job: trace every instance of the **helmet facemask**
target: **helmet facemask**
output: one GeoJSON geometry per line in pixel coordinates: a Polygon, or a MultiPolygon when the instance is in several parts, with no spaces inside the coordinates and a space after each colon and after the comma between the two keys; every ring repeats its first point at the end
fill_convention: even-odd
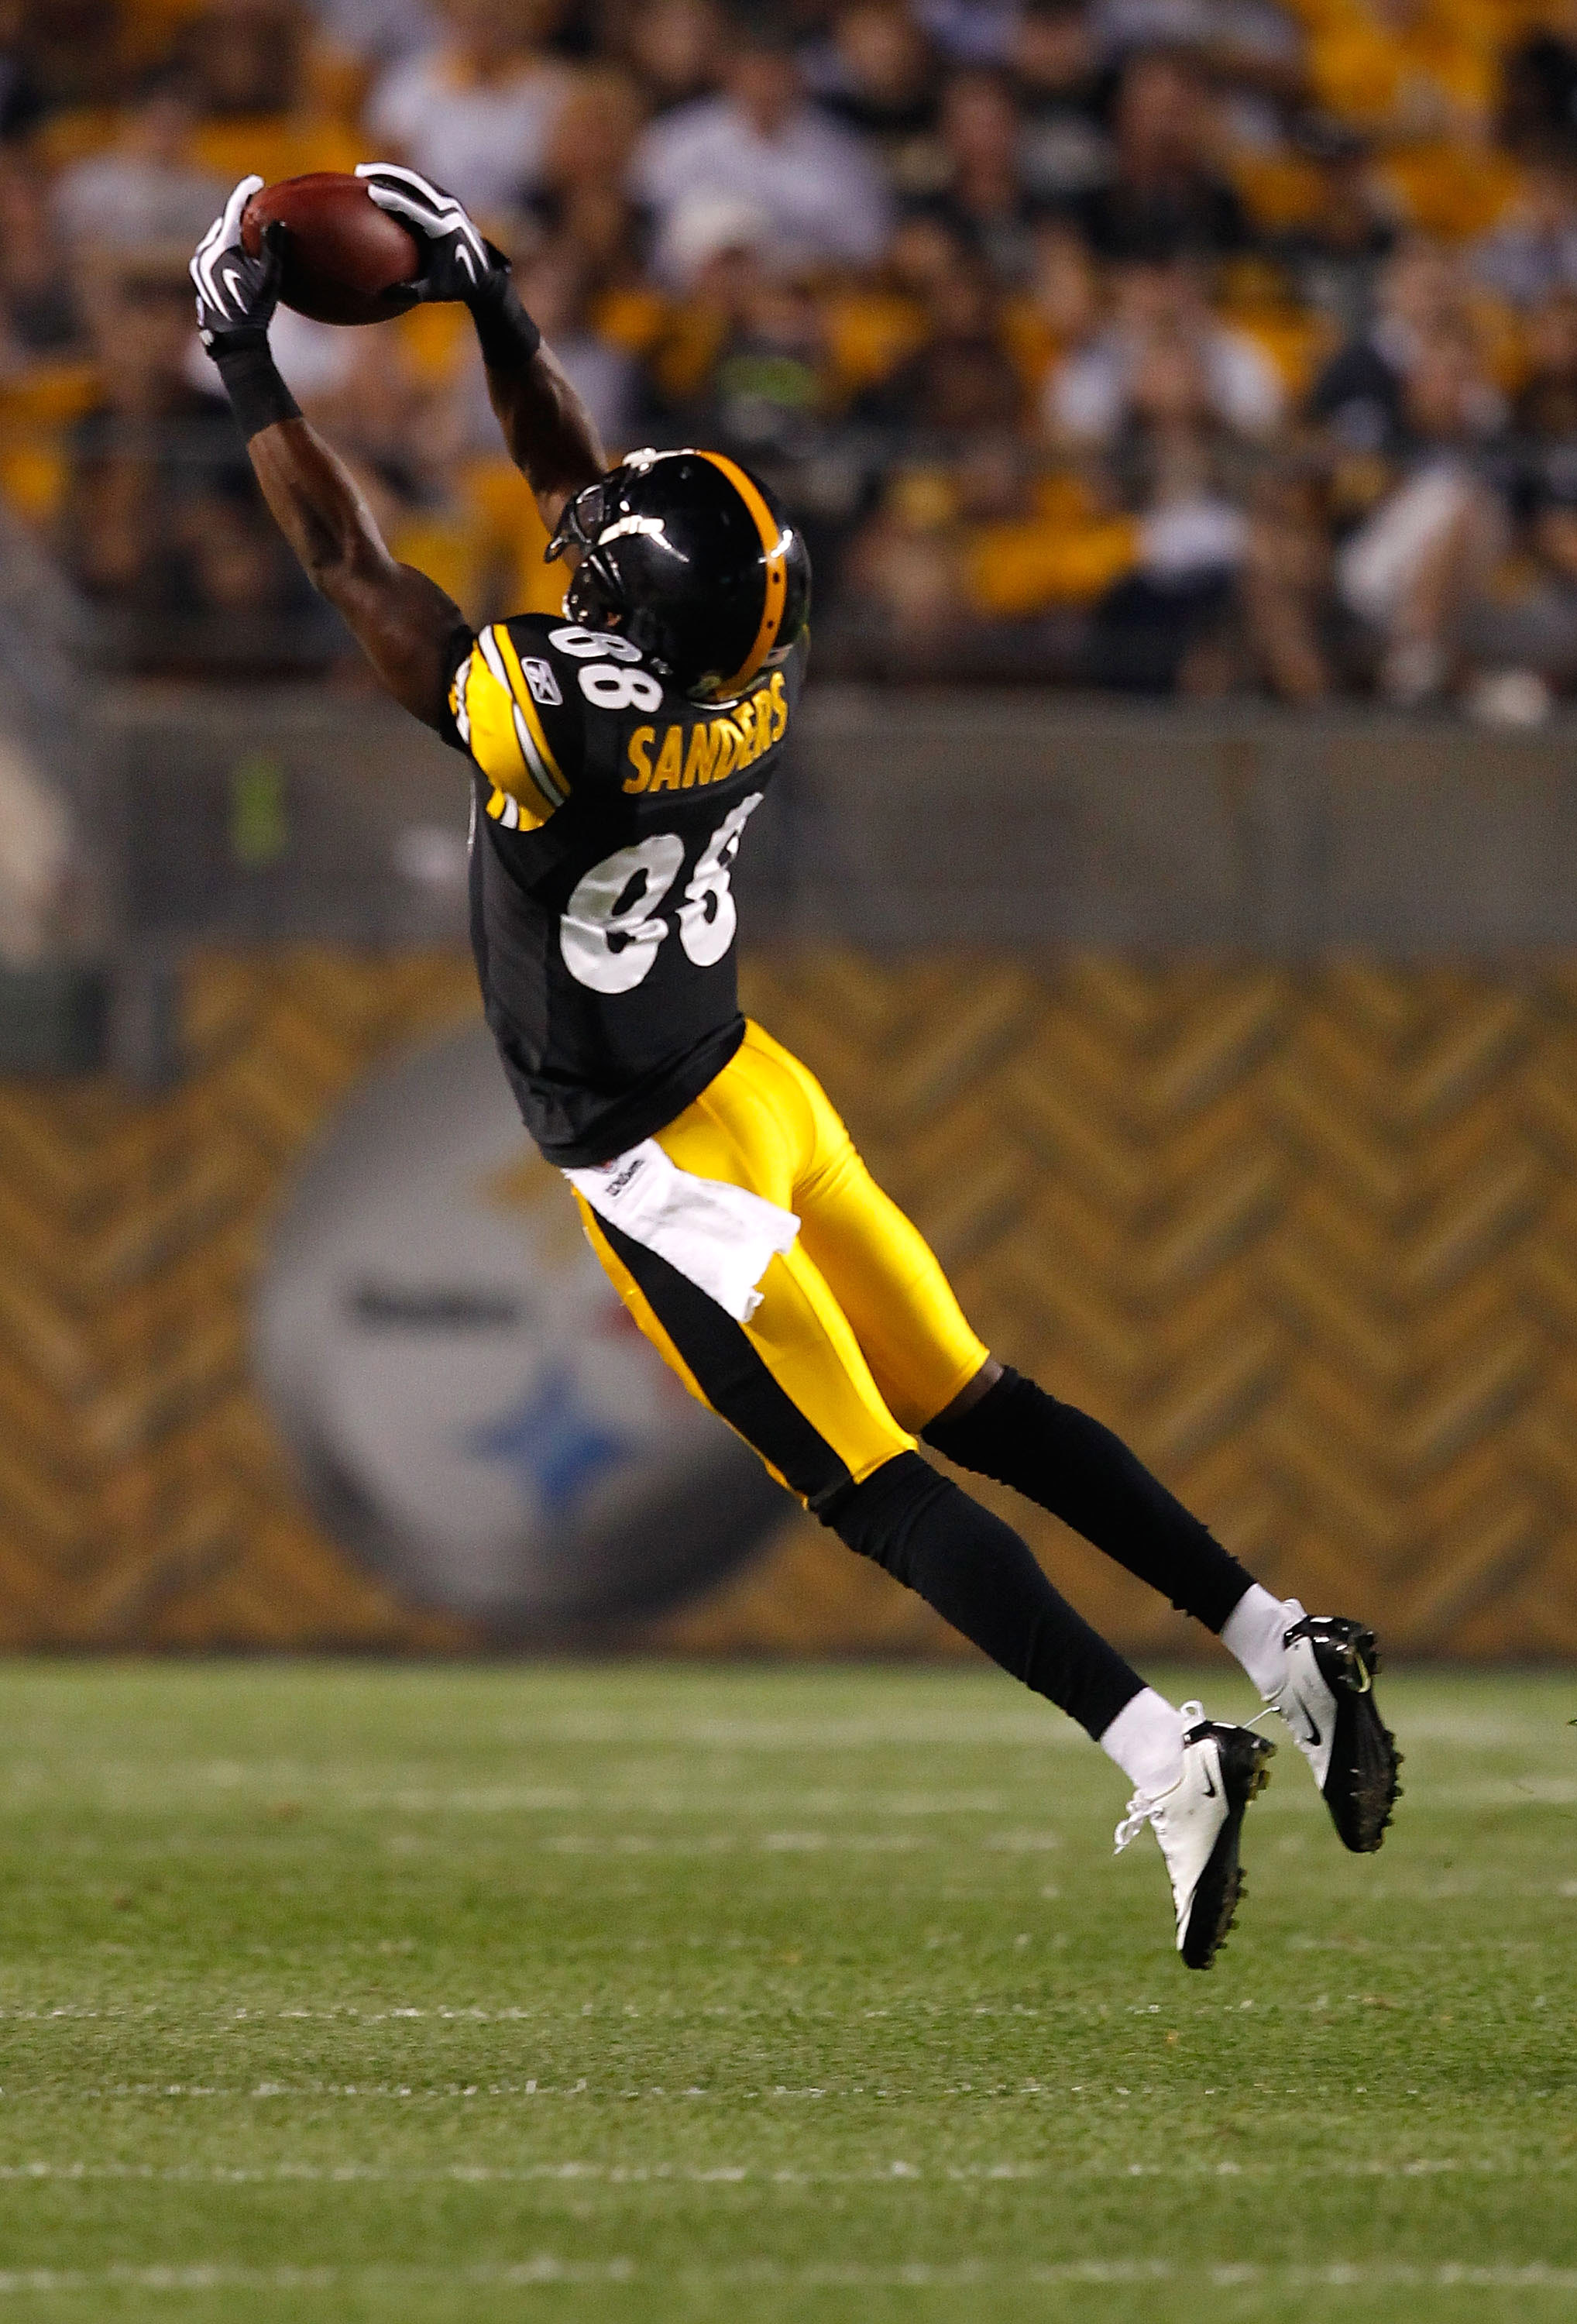
{"type": "Polygon", "coordinates": [[[544,562],[552,563],[565,558],[571,549],[576,552],[571,591],[583,573],[594,572],[612,609],[617,606],[621,595],[616,578],[597,548],[598,537],[606,521],[610,499],[607,479],[599,479],[571,496],[565,505],[556,529],[544,551],[544,562]]]}
{"type": "Polygon", "coordinates": [[[554,533],[544,552],[544,562],[556,562],[573,549],[577,555],[566,592],[566,610],[573,621],[589,630],[615,630],[641,648],[644,657],[663,675],[669,671],[660,650],[660,626],[641,607],[632,604],[610,559],[599,548],[599,536],[614,505],[610,476],[586,486],[567,502],[554,533]]]}

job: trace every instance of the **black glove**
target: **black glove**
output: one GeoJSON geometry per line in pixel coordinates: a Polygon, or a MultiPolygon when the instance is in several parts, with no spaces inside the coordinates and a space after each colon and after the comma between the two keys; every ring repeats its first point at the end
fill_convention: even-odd
{"type": "Polygon", "coordinates": [[[266,346],[267,331],[278,302],[282,270],[284,228],[276,223],[264,230],[260,255],[250,256],[241,244],[241,217],[248,200],[265,182],[256,174],[245,177],[235,187],[224,211],[204,236],[189,267],[197,293],[197,324],[205,346],[217,361],[224,354],[266,346]]]}
{"type": "Polygon", "coordinates": [[[415,279],[420,301],[472,303],[478,296],[489,296],[491,277],[508,277],[509,261],[485,240],[460,202],[413,170],[391,162],[358,164],[355,172],[378,207],[412,228],[421,250],[421,268],[415,279]]]}
{"type": "Polygon", "coordinates": [[[259,255],[250,256],[241,244],[241,217],[248,199],[264,184],[261,176],[249,175],[237,183],[224,210],[200,243],[189,269],[197,292],[197,320],[201,339],[217,366],[245,440],[274,424],[300,417],[300,408],[275,368],[268,343],[268,331],[280,295],[285,229],[278,221],[264,228],[259,255]]]}
{"type": "Polygon", "coordinates": [[[487,367],[503,373],[518,371],[532,360],[540,344],[540,334],[524,309],[513,287],[508,257],[484,238],[461,203],[415,171],[392,162],[358,164],[356,171],[374,204],[411,228],[421,250],[421,266],[415,279],[419,300],[464,303],[470,309],[487,367]]]}

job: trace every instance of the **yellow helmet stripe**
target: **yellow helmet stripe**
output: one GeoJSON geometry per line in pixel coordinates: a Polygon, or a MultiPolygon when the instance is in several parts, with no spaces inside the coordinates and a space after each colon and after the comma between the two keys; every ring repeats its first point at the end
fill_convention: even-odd
{"type": "Polygon", "coordinates": [[[781,624],[787,599],[787,556],[785,536],[755,484],[744,470],[724,455],[706,450],[699,455],[720,471],[735,488],[756,524],[766,558],[766,581],[761,622],[754,643],[741,668],[723,682],[718,692],[724,697],[742,688],[758,673],[776,641],[781,624]]]}

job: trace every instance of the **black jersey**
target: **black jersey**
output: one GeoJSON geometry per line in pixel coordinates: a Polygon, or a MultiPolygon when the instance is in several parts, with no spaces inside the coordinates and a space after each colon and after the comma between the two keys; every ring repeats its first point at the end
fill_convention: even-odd
{"type": "Polygon", "coordinates": [[[675,1118],[732,1058],[744,1030],[737,1001],[732,867],[744,833],[779,764],[804,669],[803,641],[727,706],[706,707],[670,689],[622,637],[534,613],[496,624],[468,640],[450,691],[451,740],[475,765],[470,871],[472,936],[486,1014],[529,1130],[548,1159],[573,1167],[607,1161],[675,1118]]]}

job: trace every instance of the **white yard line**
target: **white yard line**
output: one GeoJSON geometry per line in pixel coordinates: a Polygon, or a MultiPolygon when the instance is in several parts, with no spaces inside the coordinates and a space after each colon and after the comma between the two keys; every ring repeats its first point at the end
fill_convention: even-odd
{"type": "Polygon", "coordinates": [[[1146,2256],[1007,2264],[987,2261],[906,2262],[786,2267],[768,2262],[661,2270],[622,2257],[586,2263],[543,2253],[518,2262],[452,2268],[396,2265],[246,2268],[219,2263],[158,2265],[115,2265],[97,2270],[11,2269],[0,2271],[0,2296],[54,2295],[121,2290],[199,2293],[219,2291],[392,2291],[437,2284],[508,2288],[541,2284],[643,2284],[699,2290],[722,2286],[838,2289],[1170,2285],[1273,2291],[1468,2290],[1504,2292],[1550,2292],[1577,2296],[1577,2268],[1556,2268],[1543,2263],[1489,2264],[1448,2262],[1423,2267],[1402,2263],[1334,2263],[1317,2267],[1226,2262],[1185,2264],[1146,2256]]]}
{"type": "MultiPolygon", "coordinates": [[[[580,2158],[511,2167],[457,2163],[437,2169],[392,2170],[376,2163],[322,2164],[287,2159],[268,2166],[171,2165],[33,2162],[0,2166],[0,2183],[10,2185],[104,2181],[234,2186],[246,2184],[518,2185],[586,2181],[609,2185],[846,2186],[926,2181],[954,2184],[1031,2181],[1053,2176],[1058,2183],[1138,2179],[1189,2183],[1236,2177],[1268,2182],[1427,2179],[1458,2172],[1472,2179],[1571,2178],[1577,2170],[1577,2155],[1564,2154],[1534,2163],[1525,2156],[1501,2162],[1480,2156],[1351,2160],[1340,2157],[1311,2163],[1111,2163],[1014,2162],[924,2167],[900,2159],[855,2172],[805,2171],[744,2163],[693,2166],[667,2163],[617,2165],[580,2158]]],[[[820,2097],[822,2091],[775,2095],[820,2097]]]]}

